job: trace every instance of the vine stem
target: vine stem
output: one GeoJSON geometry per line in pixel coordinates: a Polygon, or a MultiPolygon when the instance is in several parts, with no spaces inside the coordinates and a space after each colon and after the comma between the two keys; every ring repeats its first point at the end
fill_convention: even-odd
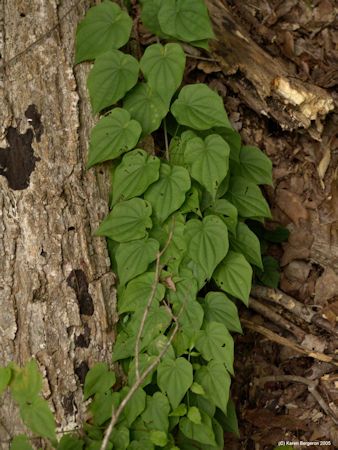
{"type": "Polygon", "coordinates": [[[169,348],[179,328],[178,322],[178,318],[175,316],[175,322],[176,324],[172,334],[167,343],[160,353],[150,366],[144,371],[137,381],[133,384],[128,393],[119,406],[115,412],[113,411],[111,420],[107,429],[104,435],[104,438],[101,445],[100,450],[106,450],[112,432],[120,416],[124,410],[130,400],[137,390],[142,384],[147,377],[155,368],[160,362],[163,357],[169,348]]]}
{"type": "Polygon", "coordinates": [[[141,340],[144,329],[145,323],[147,318],[153,301],[156,293],[157,286],[158,286],[161,268],[160,263],[160,259],[167,249],[172,239],[173,235],[174,221],[173,217],[172,227],[165,245],[163,249],[157,254],[156,260],[156,264],[154,281],[152,285],[152,289],[145,309],[142,318],[140,326],[138,332],[135,345],[135,362],[136,380],[140,379],[139,366],[139,360],[140,348],[141,340]]]}
{"type": "Polygon", "coordinates": [[[175,322],[175,327],[168,341],[156,359],[148,367],[141,375],[139,371],[139,360],[140,346],[142,335],[147,317],[152,303],[154,299],[159,280],[161,267],[160,262],[161,257],[167,249],[172,239],[175,223],[175,218],[172,219],[172,227],[165,245],[161,251],[157,253],[155,275],[153,285],[142,319],[135,344],[135,360],[136,380],[126,395],[115,412],[113,407],[111,420],[108,427],[105,432],[103,441],[99,450],[106,450],[111,434],[120,416],[130,400],[137,390],[148,376],[160,362],[163,357],[169,348],[179,328],[178,322],[178,318],[182,311],[182,307],[177,317],[172,314],[173,321],[175,322]]]}
{"type": "Polygon", "coordinates": [[[163,123],[164,136],[165,142],[165,153],[167,161],[169,161],[170,158],[169,151],[168,137],[167,130],[166,121],[164,118],[163,123]]]}

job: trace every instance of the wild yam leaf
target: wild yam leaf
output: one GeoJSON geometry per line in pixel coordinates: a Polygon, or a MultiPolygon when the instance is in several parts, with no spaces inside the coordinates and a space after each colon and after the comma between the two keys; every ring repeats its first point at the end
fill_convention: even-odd
{"type": "Polygon", "coordinates": [[[221,323],[225,325],[228,330],[235,332],[242,333],[242,330],[236,305],[222,292],[209,292],[206,296],[201,302],[202,306],[204,310],[204,318],[206,323],[215,322],[221,323]]]}
{"type": "Polygon", "coordinates": [[[149,264],[155,260],[159,249],[159,245],[157,241],[153,239],[145,239],[141,240],[137,240],[125,243],[121,243],[116,250],[116,259],[119,278],[122,285],[126,284],[130,280],[134,278],[147,270],[149,264]]]}
{"type": "Polygon", "coordinates": [[[85,17],[78,26],[76,36],[76,55],[75,60],[76,64],[83,61],[94,59],[101,54],[112,49],[118,49],[127,43],[129,39],[132,26],[132,20],[126,12],[122,10],[116,3],[108,2],[104,2],[89,9],[85,17]]]}
{"type": "Polygon", "coordinates": [[[206,85],[197,83],[192,85],[187,85],[182,88],[177,99],[173,104],[171,108],[171,111],[179,124],[184,125],[197,130],[206,130],[214,126],[227,127],[231,127],[229,120],[225,111],[222,98],[215,92],[206,85]]]}
{"type": "Polygon", "coordinates": [[[172,96],[180,85],[182,81],[185,65],[185,54],[181,46],[175,43],[170,43],[165,45],[158,44],[154,44],[147,47],[143,56],[140,61],[140,66],[149,86],[153,89],[163,98],[165,102],[169,102],[172,96]]]}
{"type": "Polygon", "coordinates": [[[178,166],[170,166],[166,164],[161,164],[159,180],[149,187],[144,196],[145,199],[150,202],[157,217],[160,222],[164,222],[170,214],[178,210],[185,200],[185,193],[190,189],[191,183],[189,173],[185,168],[178,166]]]}
{"type": "Polygon", "coordinates": [[[239,253],[242,253],[250,264],[253,264],[260,268],[263,268],[261,256],[261,250],[260,243],[258,238],[250,229],[244,222],[240,222],[237,224],[236,235],[230,237],[230,243],[231,249],[239,253]]]}
{"type": "Polygon", "coordinates": [[[146,237],[148,228],[149,230],[152,226],[152,222],[150,217],[152,213],[152,209],[150,203],[138,198],[135,198],[118,203],[100,225],[95,234],[98,236],[105,236],[117,242],[126,242],[146,237]]]}
{"type": "Polygon", "coordinates": [[[198,137],[192,139],[187,142],[185,148],[184,157],[185,163],[189,166],[192,177],[202,185],[212,196],[214,198],[221,182],[227,175],[229,167],[229,156],[230,150],[228,144],[219,136],[215,134],[207,136],[204,140],[198,137]]]}
{"type": "Polygon", "coordinates": [[[126,200],[143,194],[151,184],[155,182],[159,177],[160,162],[159,158],[150,155],[142,149],[136,149],[124,155],[123,159],[114,172],[112,190],[112,204],[113,204],[122,199],[126,200]]]}
{"type": "Polygon", "coordinates": [[[228,240],[228,235],[227,228],[223,221],[218,216],[210,215],[205,217],[202,221],[194,219],[190,220],[186,223],[185,235],[188,247],[188,254],[190,258],[199,263],[205,272],[208,278],[211,278],[212,274],[216,267],[226,255],[229,247],[228,240]]]}
{"type": "Polygon", "coordinates": [[[86,400],[93,395],[99,392],[105,392],[111,388],[116,382],[116,378],[114,372],[110,371],[106,363],[97,363],[91,368],[87,374],[85,379],[84,390],[84,400],[86,400]]]}
{"type": "Polygon", "coordinates": [[[107,117],[103,117],[92,130],[91,134],[87,169],[98,163],[115,159],[125,152],[134,148],[138,141],[142,131],[141,126],[136,120],[132,120],[128,111],[120,108],[115,108],[107,117]]]}
{"type": "Polygon", "coordinates": [[[158,14],[158,19],[161,29],[164,33],[186,42],[197,41],[213,38],[214,35],[206,6],[204,0],[167,0],[163,2],[158,14]]]}
{"type": "Polygon", "coordinates": [[[117,50],[113,50],[99,56],[96,60],[89,74],[87,84],[89,91],[93,112],[98,113],[103,109],[114,104],[124,97],[127,92],[134,87],[138,80],[139,68],[139,63],[133,56],[123,53],[117,50]]]}
{"type": "Polygon", "coordinates": [[[251,288],[252,278],[252,269],[250,265],[242,254],[231,251],[229,251],[226,257],[218,267],[215,272],[213,277],[219,288],[239,299],[243,301],[246,306],[248,306],[249,296],[251,288]]]}
{"type": "Polygon", "coordinates": [[[133,119],[137,120],[142,126],[143,135],[148,135],[159,128],[162,120],[166,115],[168,111],[168,105],[157,92],[145,83],[138,83],[125,97],[123,105],[125,109],[129,111],[133,119]]]}

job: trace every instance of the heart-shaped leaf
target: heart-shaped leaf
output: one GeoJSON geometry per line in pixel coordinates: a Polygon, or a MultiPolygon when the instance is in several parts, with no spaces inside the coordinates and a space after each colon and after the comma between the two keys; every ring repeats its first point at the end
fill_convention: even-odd
{"type": "Polygon", "coordinates": [[[235,236],[231,236],[230,241],[231,249],[239,253],[242,253],[250,264],[253,264],[262,269],[263,267],[261,255],[261,249],[259,240],[257,236],[250,229],[245,223],[239,222],[237,225],[236,232],[235,236]]]}
{"type": "Polygon", "coordinates": [[[210,361],[207,366],[204,366],[197,370],[196,375],[196,381],[201,384],[204,389],[206,393],[208,398],[226,414],[229,397],[230,386],[231,382],[230,376],[223,364],[217,361],[210,361]]]}
{"type": "Polygon", "coordinates": [[[237,208],[227,200],[222,198],[216,200],[215,203],[210,206],[206,211],[206,213],[211,214],[216,214],[222,217],[228,229],[232,234],[236,235],[238,216],[237,208]]]}
{"type": "Polygon", "coordinates": [[[107,117],[103,117],[93,129],[91,134],[89,152],[87,167],[89,168],[98,163],[114,159],[134,147],[138,141],[142,130],[140,124],[135,120],[131,120],[129,112],[120,108],[115,108],[107,117]]]}
{"type": "Polygon", "coordinates": [[[126,288],[118,298],[118,308],[119,314],[136,311],[138,309],[145,309],[153,290],[154,283],[157,284],[154,295],[153,304],[158,304],[163,299],[165,292],[165,287],[156,281],[154,272],[148,272],[143,274],[129,282],[126,288]]]}
{"type": "Polygon", "coordinates": [[[271,218],[271,213],[269,207],[259,187],[255,184],[242,177],[238,176],[231,178],[229,188],[226,197],[237,209],[239,215],[245,218],[266,217],[271,218]]]}
{"type": "Polygon", "coordinates": [[[132,21],[128,14],[122,10],[116,3],[108,2],[104,2],[99,5],[89,9],[85,17],[79,25],[77,29],[76,40],[76,56],[75,60],[77,64],[82,61],[94,59],[101,54],[112,49],[118,49],[128,42],[132,26],[132,21]]]}
{"type": "Polygon", "coordinates": [[[141,124],[143,132],[143,136],[149,134],[158,129],[162,120],[166,115],[168,111],[168,106],[157,92],[147,84],[139,82],[133,90],[128,93],[124,100],[124,108],[130,112],[131,116],[141,124]]]}
{"type": "Polygon", "coordinates": [[[89,91],[93,112],[97,113],[103,109],[114,104],[125,96],[126,92],[133,88],[137,82],[139,71],[139,63],[133,56],[123,53],[118,50],[112,50],[97,57],[93,67],[89,74],[87,84],[89,91]]]}
{"type": "Polygon", "coordinates": [[[176,360],[168,359],[163,360],[159,365],[157,371],[157,381],[161,391],[167,393],[170,402],[173,408],[176,408],[193,382],[193,369],[191,364],[185,358],[177,358],[176,360]]]}
{"type": "Polygon", "coordinates": [[[124,155],[122,161],[115,170],[113,178],[112,193],[112,204],[113,204],[122,199],[126,200],[143,194],[152,183],[156,181],[159,177],[160,162],[159,158],[150,155],[142,149],[136,149],[124,155]]]}
{"type": "Polygon", "coordinates": [[[97,363],[90,369],[86,376],[84,387],[84,400],[87,400],[91,396],[99,392],[105,392],[109,390],[116,382],[116,378],[114,372],[109,371],[108,367],[106,363],[97,363]]]}
{"type": "Polygon", "coordinates": [[[233,331],[235,332],[242,333],[242,330],[236,305],[222,292],[208,292],[205,298],[201,303],[204,310],[204,320],[208,323],[212,322],[216,322],[224,324],[229,331],[233,331]]]}
{"type": "Polygon", "coordinates": [[[141,240],[137,240],[125,243],[121,243],[118,247],[115,254],[119,278],[122,285],[126,284],[130,280],[134,278],[147,270],[149,264],[155,260],[159,249],[159,245],[157,241],[153,239],[145,239],[141,240]]]}
{"type": "Polygon", "coordinates": [[[218,216],[210,215],[205,217],[202,221],[194,219],[190,220],[186,223],[185,236],[188,248],[188,254],[190,258],[199,263],[204,270],[208,278],[211,278],[212,274],[216,267],[226,255],[229,247],[228,240],[228,233],[227,228],[223,221],[218,216]]]}
{"type": "Polygon", "coordinates": [[[187,142],[185,148],[184,159],[190,168],[191,176],[197,181],[214,197],[222,180],[226,177],[229,167],[229,158],[230,150],[228,144],[218,135],[212,134],[204,140],[198,137],[192,139],[187,142]]]}
{"type": "Polygon", "coordinates": [[[171,111],[179,124],[187,126],[197,130],[206,130],[214,126],[225,127],[231,127],[224,107],[222,98],[215,92],[206,85],[197,83],[192,85],[187,85],[182,88],[178,97],[171,107],[171,111]]]}
{"type": "Polygon", "coordinates": [[[265,184],[272,185],[272,163],[270,159],[258,148],[253,146],[242,146],[241,148],[239,157],[240,161],[240,175],[249,181],[259,184],[265,184]]]}
{"type": "Polygon", "coordinates": [[[231,251],[229,251],[225,259],[218,267],[214,274],[214,278],[219,288],[241,300],[248,306],[249,296],[252,279],[252,269],[250,265],[242,254],[231,251]]]}
{"type": "Polygon", "coordinates": [[[152,227],[152,222],[150,218],[152,211],[151,204],[139,198],[133,198],[133,199],[118,203],[100,225],[95,234],[98,236],[105,236],[117,242],[126,242],[137,239],[141,239],[145,237],[147,233],[146,230],[152,227]]]}
{"type": "Polygon", "coordinates": [[[151,203],[155,213],[160,222],[165,221],[170,214],[179,209],[179,207],[185,202],[185,193],[189,190],[191,185],[189,173],[185,168],[178,166],[170,166],[166,164],[161,164],[159,180],[150,186],[150,188],[145,193],[144,198],[151,203]]]}
{"type": "Polygon", "coordinates": [[[170,43],[163,46],[160,44],[154,44],[148,47],[140,61],[140,66],[149,86],[163,98],[165,102],[169,102],[172,96],[180,85],[182,81],[185,65],[185,55],[181,45],[174,43],[170,43]]]}
{"type": "Polygon", "coordinates": [[[161,29],[164,33],[186,42],[197,41],[212,38],[215,36],[214,35],[206,6],[204,0],[167,0],[163,2],[158,14],[158,18],[161,29]]]}

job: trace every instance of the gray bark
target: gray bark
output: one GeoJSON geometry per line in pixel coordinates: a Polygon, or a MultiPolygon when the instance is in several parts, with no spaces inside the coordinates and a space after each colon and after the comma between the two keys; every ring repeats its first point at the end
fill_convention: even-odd
{"type": "MultiPolygon", "coordinates": [[[[59,427],[64,430],[74,428],[83,420],[82,392],[81,383],[87,369],[96,361],[109,361],[113,339],[112,327],[115,313],[114,275],[110,270],[105,240],[93,237],[93,232],[106,214],[109,185],[109,174],[107,168],[85,171],[88,136],[93,123],[85,85],[89,64],[73,68],[75,27],[89,5],[89,0],[0,0],[0,50],[3,62],[0,90],[0,365],[13,361],[23,364],[32,357],[36,359],[45,377],[44,396],[50,400],[59,427]]],[[[23,429],[16,407],[7,395],[0,400],[0,448],[6,448],[5,442],[23,429]]]]}

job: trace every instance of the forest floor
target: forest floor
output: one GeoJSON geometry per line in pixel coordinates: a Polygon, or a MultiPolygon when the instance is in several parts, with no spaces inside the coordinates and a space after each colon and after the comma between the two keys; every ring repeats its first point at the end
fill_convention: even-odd
{"type": "MultiPolygon", "coordinates": [[[[295,449],[308,448],[338,449],[338,405],[337,337],[338,293],[338,113],[338,41],[337,4],[332,0],[222,0],[254,42],[276,61],[281,61],[291,77],[321,88],[331,95],[335,109],[315,122],[316,135],[303,128],[286,131],[274,118],[253,111],[239,89],[235,92],[228,76],[214,60],[207,60],[207,54],[191,49],[196,57],[189,59],[186,82],[206,82],[222,95],[232,124],[240,133],[244,144],[260,147],[272,159],[274,186],[264,188],[272,210],[273,220],[266,225],[273,227],[277,224],[287,227],[290,233],[287,243],[270,245],[268,253],[278,259],[281,269],[279,290],[281,295],[273,296],[270,290],[252,291],[254,298],[249,309],[242,308],[241,313],[244,325],[244,335],[236,337],[236,375],[232,391],[238,414],[240,438],[230,434],[226,436],[226,450],[271,450],[281,441],[302,441],[307,444],[293,445],[295,449]],[[309,442],[323,443],[313,445],[309,442]]],[[[138,38],[145,43],[149,37],[141,27],[138,38]]],[[[231,80],[237,75],[233,70],[231,80]]]]}

